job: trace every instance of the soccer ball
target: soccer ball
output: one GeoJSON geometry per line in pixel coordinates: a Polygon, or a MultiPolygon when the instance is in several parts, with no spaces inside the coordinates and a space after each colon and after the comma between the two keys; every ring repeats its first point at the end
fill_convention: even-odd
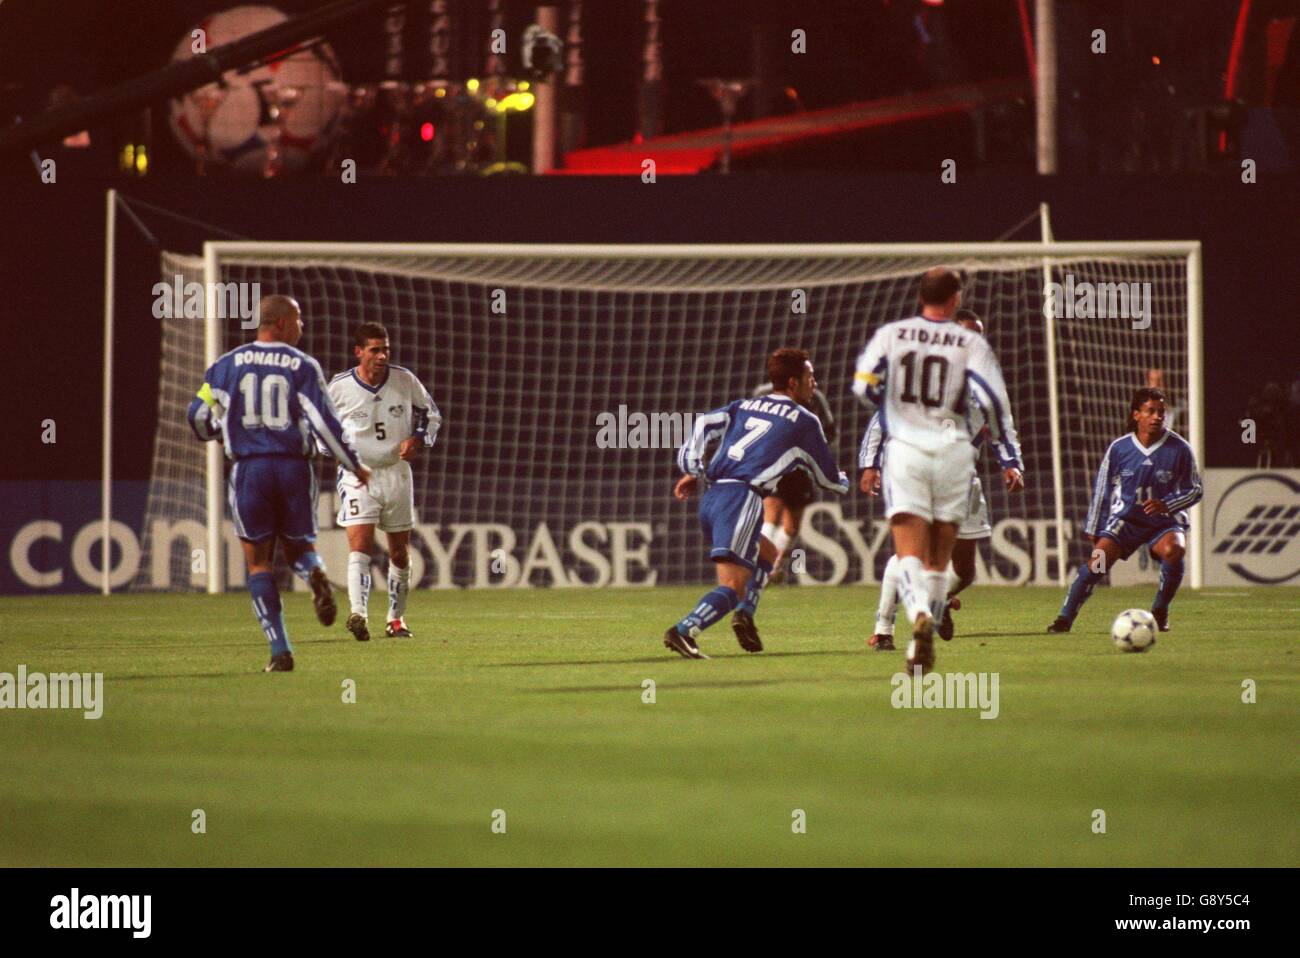
{"type": "Polygon", "coordinates": [[[1112,629],[1112,638],[1115,644],[1122,652],[1144,652],[1156,642],[1156,623],[1152,613],[1141,609],[1130,609],[1121,613],[1114,622],[1112,629]]]}
{"type": "MultiPolygon", "coordinates": [[[[288,115],[282,145],[286,169],[301,170],[322,153],[336,132],[342,103],[331,91],[341,78],[332,49],[324,43],[246,73],[226,75],[227,86],[221,96],[212,100],[215,83],[172,100],[169,116],[171,129],[184,150],[197,157],[204,142],[204,126],[211,149],[207,160],[215,166],[256,174],[262,172],[266,162],[266,151],[275,123],[269,113],[270,95],[285,87],[296,92],[297,99],[288,115]]],[[[202,30],[207,51],[288,20],[284,13],[265,5],[243,5],[217,13],[196,24],[195,31],[202,30]]],[[[195,56],[193,34],[186,32],[173,52],[174,63],[195,56]]]]}

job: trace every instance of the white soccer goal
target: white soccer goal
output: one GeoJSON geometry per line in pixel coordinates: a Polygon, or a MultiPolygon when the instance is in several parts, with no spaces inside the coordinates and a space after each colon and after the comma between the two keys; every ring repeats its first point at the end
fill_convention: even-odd
{"type": "MultiPolygon", "coordinates": [[[[599,415],[702,414],[759,386],[767,354],[782,344],[808,348],[841,429],[835,446],[842,469],[855,474],[857,443],[868,416],[849,393],[854,358],[878,324],[915,313],[916,280],[925,269],[943,263],[967,275],[965,303],[979,313],[1006,375],[1027,466],[1025,494],[1007,496],[994,463],[983,462],[994,519],[1013,521],[1003,534],[1042,564],[1035,581],[1064,582],[1071,562],[1060,560],[1086,513],[1092,477],[1108,442],[1123,431],[1131,392],[1157,367],[1179,417],[1174,425],[1203,461],[1200,245],[1196,242],[1100,242],[818,245],[509,245],[226,242],[205,243],[203,258],[163,256],[163,279],[201,277],[207,283],[260,283],[261,294],[290,293],[303,307],[306,331],[302,345],[331,374],[351,366],[351,332],[361,321],[382,321],[392,335],[395,363],[410,367],[428,385],[446,420],[436,448],[414,466],[424,587],[476,584],[580,585],[703,581],[709,574],[693,509],[672,500],[673,450],[662,448],[611,448],[597,441],[599,415]],[[1145,318],[1044,314],[1045,281],[1080,291],[1095,285],[1113,313],[1117,283],[1149,284],[1145,318]]],[[[138,588],[222,588],[243,576],[225,510],[221,450],[192,440],[183,414],[206,365],[251,334],[210,308],[201,330],[195,320],[165,320],[158,429],[138,588]],[[200,526],[211,558],[204,575],[192,572],[189,547],[200,526]]],[[[855,492],[838,503],[845,523],[866,523],[874,503],[855,492]]],[[[1200,508],[1194,508],[1189,583],[1201,586],[1200,508]]],[[[828,555],[809,548],[807,579],[824,582],[828,555]]],[[[815,522],[810,543],[838,533],[815,522]]],[[[332,489],[332,463],[322,463],[323,489],[332,489]]]]}

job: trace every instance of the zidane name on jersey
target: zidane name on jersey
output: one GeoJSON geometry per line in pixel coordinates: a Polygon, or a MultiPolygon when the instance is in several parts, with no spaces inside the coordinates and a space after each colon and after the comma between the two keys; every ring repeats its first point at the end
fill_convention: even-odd
{"type": "Polygon", "coordinates": [[[900,514],[916,515],[928,522],[962,522],[968,514],[976,457],[968,406],[973,401],[983,415],[1002,461],[1020,461],[1005,384],[994,353],[985,338],[948,320],[918,316],[885,324],[871,338],[858,359],[852,390],[859,398],[878,405],[885,446],[882,485],[888,519],[900,514]]]}

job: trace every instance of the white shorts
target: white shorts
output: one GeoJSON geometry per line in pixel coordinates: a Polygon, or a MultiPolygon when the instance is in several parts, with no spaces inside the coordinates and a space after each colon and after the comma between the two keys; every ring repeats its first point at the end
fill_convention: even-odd
{"type": "Polygon", "coordinates": [[[340,469],[336,489],[339,499],[338,525],[344,527],[358,525],[375,525],[384,532],[399,532],[411,530],[415,522],[412,473],[409,462],[400,461],[394,465],[372,469],[368,487],[363,487],[352,472],[340,469]]]}
{"type": "Polygon", "coordinates": [[[972,480],[975,476],[975,449],[970,443],[963,441],[946,444],[936,451],[928,452],[891,437],[886,441],[882,463],[882,486],[887,518],[904,513],[915,515],[929,522],[941,521],[961,524],[968,516],[972,480]]]}
{"type": "Polygon", "coordinates": [[[968,511],[959,528],[957,538],[974,540],[991,537],[991,525],[988,507],[979,476],[972,477],[968,501],[968,511]]]}

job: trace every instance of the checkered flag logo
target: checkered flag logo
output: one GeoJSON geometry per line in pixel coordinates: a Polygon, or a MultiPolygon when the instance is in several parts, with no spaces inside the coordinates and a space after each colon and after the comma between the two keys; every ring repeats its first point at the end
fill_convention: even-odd
{"type": "Polygon", "coordinates": [[[1292,506],[1272,504],[1262,504],[1253,506],[1245,517],[1214,548],[1214,554],[1277,554],[1284,550],[1300,532],[1300,506],[1292,506]]]}

